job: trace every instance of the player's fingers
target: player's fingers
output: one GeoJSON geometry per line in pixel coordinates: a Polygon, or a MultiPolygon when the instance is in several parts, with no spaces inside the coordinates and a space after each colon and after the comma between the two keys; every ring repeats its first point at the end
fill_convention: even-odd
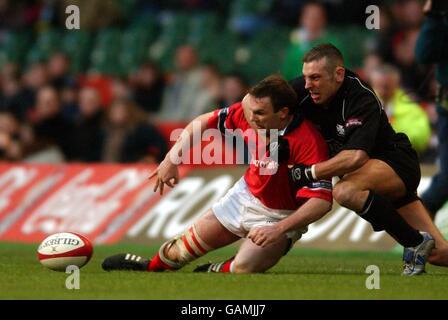
{"type": "Polygon", "coordinates": [[[158,172],[158,169],[155,170],[151,173],[147,179],[149,180],[150,179],[155,176],[158,172]]]}
{"type": "Polygon", "coordinates": [[[174,187],[171,181],[172,180],[168,180],[164,183],[171,188],[173,188],[174,187]]]}
{"type": "Polygon", "coordinates": [[[160,179],[157,179],[155,185],[154,190],[153,188],[153,192],[156,192],[158,188],[160,183],[160,179]]]}
{"type": "Polygon", "coordinates": [[[264,239],[263,238],[259,238],[256,243],[258,246],[262,246],[262,245],[264,241],[264,239]]]}
{"type": "Polygon", "coordinates": [[[257,244],[258,238],[257,236],[252,234],[249,239],[255,244],[257,244]]]}
{"type": "Polygon", "coordinates": [[[257,229],[251,229],[249,232],[247,237],[252,240],[254,240],[256,237],[257,233],[257,229]]]}
{"type": "Polygon", "coordinates": [[[173,178],[169,179],[170,187],[174,188],[176,184],[177,185],[178,183],[178,178],[176,177],[171,177],[173,178]]]}
{"type": "Polygon", "coordinates": [[[260,246],[263,241],[264,240],[262,236],[258,234],[254,234],[256,235],[252,235],[252,239],[251,239],[253,243],[259,246],[260,246]]]}
{"type": "Polygon", "coordinates": [[[163,195],[164,183],[165,182],[161,181],[160,188],[160,195],[163,195]]]}

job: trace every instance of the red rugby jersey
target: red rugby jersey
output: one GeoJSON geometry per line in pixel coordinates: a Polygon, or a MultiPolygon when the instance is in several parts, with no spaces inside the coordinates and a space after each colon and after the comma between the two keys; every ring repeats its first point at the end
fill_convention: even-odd
{"type": "MultiPolygon", "coordinates": [[[[320,198],[330,202],[332,201],[332,188],[331,181],[325,180],[314,182],[309,185],[299,189],[294,187],[290,182],[288,175],[288,165],[301,163],[307,165],[311,165],[328,159],[328,151],[327,146],[323,138],[311,122],[307,120],[298,121],[296,117],[287,127],[284,131],[285,133],[280,132],[281,139],[285,139],[289,144],[289,156],[287,161],[283,161],[279,163],[275,162],[277,170],[275,174],[261,174],[260,169],[260,161],[251,160],[250,166],[245,173],[244,178],[251,193],[261,201],[266,207],[274,209],[291,210],[295,210],[299,207],[309,198],[320,198]]],[[[224,135],[227,129],[235,130],[240,128],[244,133],[248,130],[252,130],[244,115],[242,104],[238,102],[227,108],[216,110],[208,122],[208,128],[218,128],[224,135]]],[[[247,136],[245,140],[247,143],[247,136]]]]}

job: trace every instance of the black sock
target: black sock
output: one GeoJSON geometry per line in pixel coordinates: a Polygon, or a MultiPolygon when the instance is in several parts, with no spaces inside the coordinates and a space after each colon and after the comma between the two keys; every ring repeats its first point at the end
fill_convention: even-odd
{"type": "Polygon", "coordinates": [[[380,231],[384,230],[396,240],[400,244],[405,247],[414,247],[422,243],[423,237],[417,230],[410,226],[398,212],[394,208],[388,200],[370,191],[363,210],[359,213],[360,217],[370,222],[375,231],[380,231]]]}

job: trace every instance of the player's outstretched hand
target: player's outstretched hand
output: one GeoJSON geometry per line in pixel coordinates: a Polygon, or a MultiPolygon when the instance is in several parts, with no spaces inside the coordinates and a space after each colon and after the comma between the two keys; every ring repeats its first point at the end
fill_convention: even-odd
{"type": "Polygon", "coordinates": [[[172,163],[167,156],[159,165],[156,170],[152,172],[148,178],[149,179],[155,176],[157,177],[156,184],[155,182],[154,193],[159,189],[160,195],[163,195],[164,185],[166,185],[172,188],[178,183],[179,179],[179,174],[177,166],[172,163]]]}
{"type": "Polygon", "coordinates": [[[284,235],[280,228],[274,224],[275,225],[252,228],[247,237],[252,240],[252,242],[261,247],[265,247],[276,242],[280,240],[284,235]]]}

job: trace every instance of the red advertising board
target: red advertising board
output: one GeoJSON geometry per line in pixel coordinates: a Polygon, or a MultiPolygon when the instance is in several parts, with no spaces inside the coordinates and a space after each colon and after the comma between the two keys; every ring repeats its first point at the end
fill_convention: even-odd
{"type": "MultiPolygon", "coordinates": [[[[115,242],[127,224],[138,218],[140,212],[158,200],[161,196],[152,191],[153,187],[147,178],[155,166],[91,165],[78,164],[70,165],[20,165],[0,164],[0,240],[31,242],[40,241],[49,234],[65,231],[79,232],[94,240],[108,228],[112,222],[121,217],[122,222],[113,234],[109,232],[108,237],[103,236],[103,242],[115,242]],[[124,219],[122,215],[127,215],[128,219],[124,219]]],[[[181,167],[181,177],[189,171],[188,167],[181,167]]]]}

